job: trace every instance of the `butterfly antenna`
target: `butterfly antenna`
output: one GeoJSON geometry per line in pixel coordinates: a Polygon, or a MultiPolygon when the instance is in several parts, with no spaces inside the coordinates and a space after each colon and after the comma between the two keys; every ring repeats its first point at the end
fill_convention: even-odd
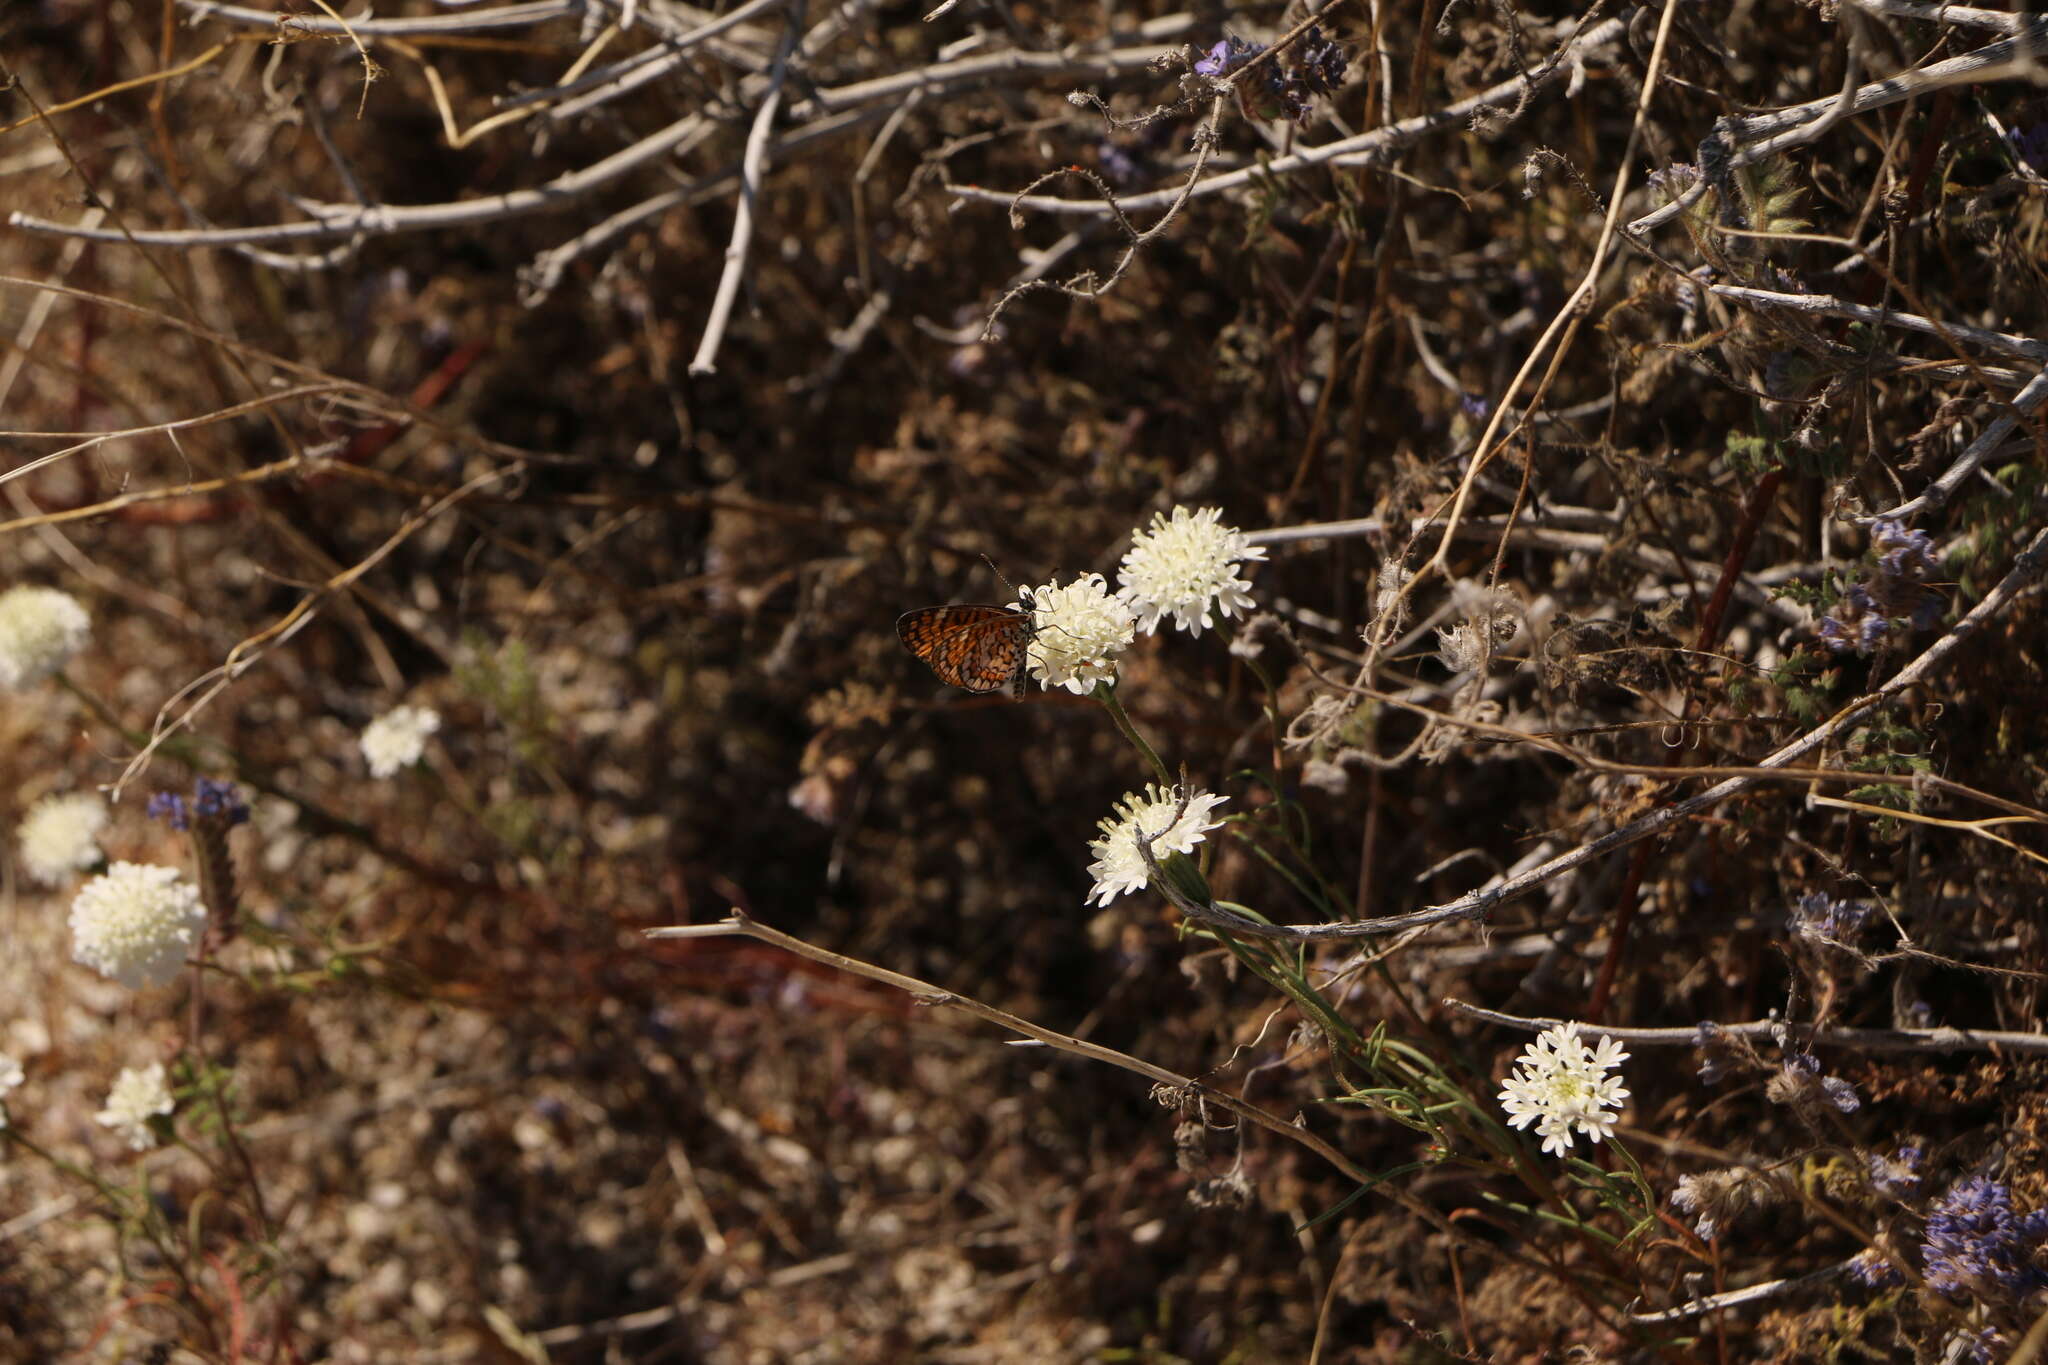
{"type": "Polygon", "coordinates": [[[1026,600],[1024,596],[993,563],[985,554],[981,556],[991,570],[1017,600],[1022,601],[1026,600]]]}

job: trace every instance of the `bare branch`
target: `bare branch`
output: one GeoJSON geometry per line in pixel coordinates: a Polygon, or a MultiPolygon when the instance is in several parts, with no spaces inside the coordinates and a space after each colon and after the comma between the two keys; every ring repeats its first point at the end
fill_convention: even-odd
{"type": "Polygon", "coordinates": [[[755,207],[766,167],[770,134],[780,103],[791,54],[799,37],[798,20],[800,11],[793,3],[789,23],[769,81],[769,87],[757,111],[742,160],[740,193],[724,265],[700,346],[688,369],[691,374],[715,373],[715,361],[742,278],[753,231],[755,207]]]}
{"type": "Polygon", "coordinates": [[[489,10],[471,11],[453,15],[379,19],[369,17],[344,21],[253,9],[207,0],[178,0],[179,6],[197,17],[210,17],[260,28],[277,30],[284,35],[329,35],[408,36],[461,34],[511,28],[522,28],[581,13],[583,6],[575,0],[541,0],[489,10]]]}
{"type": "MultiPolygon", "coordinates": [[[[1951,1028],[1915,1029],[1831,1028],[1809,1029],[1785,1020],[1768,1020],[1712,1025],[1719,1033],[1768,1042],[1783,1037],[1789,1028],[1803,1046],[1833,1047],[1862,1052],[1946,1053],[2002,1050],[2033,1055],[2048,1055],[2048,1034],[1980,1031],[1951,1028]]],[[[1664,1028],[1617,1027],[1604,1024],[1587,1026],[1587,1031],[1636,1045],[1693,1047],[1699,1043],[1699,1024],[1664,1028]]],[[[1535,1033],[1567,1022],[1551,1018],[1514,1016],[1447,997],[1440,1003],[1456,1012],[1483,1021],[1535,1033]]]]}
{"type": "MultiPolygon", "coordinates": [[[[1429,134],[1465,127],[1477,110],[1514,105],[1525,94],[1525,82],[1518,77],[1446,108],[1272,160],[1261,165],[1216,175],[1193,185],[1123,197],[1118,201],[1125,213],[1166,207],[1181,197],[1200,198],[1237,189],[1259,178],[1286,176],[1318,165],[1367,166],[1384,164],[1429,134]]],[[[966,185],[949,185],[951,192],[963,199],[1009,205],[1018,210],[1086,216],[1112,216],[1112,209],[1100,201],[1030,196],[966,185]]],[[[1574,60],[1582,60],[1589,51],[1622,38],[1625,26],[1621,20],[1608,20],[1594,26],[1570,45],[1574,60]]]]}

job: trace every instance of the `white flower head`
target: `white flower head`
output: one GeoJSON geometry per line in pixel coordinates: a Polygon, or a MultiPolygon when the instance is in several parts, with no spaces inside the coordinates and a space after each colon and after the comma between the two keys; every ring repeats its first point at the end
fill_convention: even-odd
{"type": "Polygon", "coordinates": [[[97,794],[87,792],[47,796],[31,807],[18,829],[23,872],[32,880],[55,887],[76,871],[97,863],[101,856],[97,841],[109,820],[107,805],[97,794]]]}
{"type": "Polygon", "coordinates": [[[1224,823],[1209,816],[1227,797],[1200,791],[1189,792],[1183,812],[1179,787],[1163,789],[1151,783],[1143,794],[1129,793],[1115,805],[1116,814],[1099,822],[1101,835],[1089,843],[1096,860],[1088,868],[1095,883],[1086,899],[1104,905],[1119,895],[1146,887],[1150,875],[1137,843],[1140,831],[1153,839],[1151,847],[1155,861],[1163,862],[1169,853],[1190,854],[1202,841],[1206,832],[1224,823]]]}
{"type": "MultiPolygon", "coordinates": [[[[23,1068],[17,1060],[5,1054],[0,1054],[0,1095],[19,1087],[25,1078],[23,1068]]],[[[8,1118],[4,1105],[0,1105],[0,1129],[7,1127],[8,1118]]]]}
{"type": "Polygon", "coordinates": [[[1122,559],[1119,595],[1139,616],[1139,629],[1152,634],[1166,614],[1174,616],[1176,627],[1196,636],[1214,624],[1217,613],[1230,618],[1254,605],[1249,582],[1237,575],[1245,562],[1265,560],[1266,549],[1248,543],[1243,531],[1220,524],[1221,509],[1175,506],[1170,517],[1155,512],[1150,528],[1134,533],[1132,548],[1122,559]]]}
{"type": "Polygon", "coordinates": [[[151,1118],[173,1112],[175,1103],[167,1084],[164,1064],[158,1061],[145,1068],[126,1068],[120,1073],[111,1089],[105,1106],[94,1116],[100,1124],[118,1131],[132,1150],[143,1151],[157,1145],[157,1135],[151,1124],[151,1118]]]}
{"type": "Polygon", "coordinates": [[[1569,1022],[1546,1029],[1524,1052],[1498,1095],[1512,1127],[1523,1128],[1534,1122],[1546,1153],[1562,1156],[1573,1146],[1575,1129],[1596,1144],[1610,1134],[1618,1116],[1604,1111],[1610,1107],[1618,1111],[1631,1092],[1621,1086],[1621,1077],[1605,1075],[1629,1056],[1614,1039],[1602,1036],[1596,1048],[1589,1048],[1578,1038],[1579,1023],[1569,1022]]]}
{"type": "Polygon", "coordinates": [[[87,642],[91,621],[84,607],[70,595],[54,589],[20,585],[0,594],[0,689],[15,690],[30,686],[60,671],[87,642]]]}
{"type": "Polygon", "coordinates": [[[206,915],[199,892],[172,867],[117,862],[79,891],[70,910],[74,960],[131,989],[164,984],[175,977],[203,928],[206,915]]]}
{"type": "Polygon", "coordinates": [[[440,728],[441,718],[433,709],[409,706],[397,707],[372,721],[363,731],[360,744],[372,776],[379,779],[389,778],[402,769],[418,762],[424,753],[426,739],[440,728]]]}
{"type": "Polygon", "coordinates": [[[1078,695],[1087,695],[1100,682],[1115,681],[1117,656],[1135,640],[1135,622],[1132,610],[1110,592],[1101,574],[1083,574],[1065,586],[1049,583],[1024,594],[1034,615],[1034,632],[1027,654],[1029,670],[1047,690],[1059,685],[1078,695]]]}

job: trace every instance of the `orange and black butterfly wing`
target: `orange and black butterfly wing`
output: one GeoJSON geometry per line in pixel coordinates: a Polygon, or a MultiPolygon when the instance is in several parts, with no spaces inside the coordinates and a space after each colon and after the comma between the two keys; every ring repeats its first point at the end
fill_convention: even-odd
{"type": "Polygon", "coordinates": [[[1033,618],[1027,613],[1006,610],[1004,616],[974,627],[967,645],[962,671],[967,690],[976,693],[1008,692],[1012,697],[1020,696],[1027,663],[1033,618]]]}
{"type": "Polygon", "coordinates": [[[954,604],[913,610],[900,617],[896,626],[904,647],[925,662],[942,682],[979,694],[1015,688],[1024,672],[1032,622],[1031,614],[1004,607],[978,604],[954,604]]]}

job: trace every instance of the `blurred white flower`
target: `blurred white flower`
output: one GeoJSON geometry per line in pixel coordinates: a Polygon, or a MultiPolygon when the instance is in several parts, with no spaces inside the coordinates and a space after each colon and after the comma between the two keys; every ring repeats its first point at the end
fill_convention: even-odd
{"type": "Polygon", "coordinates": [[[1265,560],[1265,548],[1249,544],[1241,530],[1220,524],[1221,509],[1175,506],[1170,517],[1155,512],[1150,528],[1134,533],[1132,549],[1121,560],[1119,596],[1137,612],[1139,628],[1152,634],[1164,616],[1171,613],[1178,628],[1196,636],[1214,624],[1217,611],[1229,618],[1254,605],[1249,581],[1237,576],[1242,563],[1265,560]]]}
{"type": "Polygon", "coordinates": [[[74,872],[93,865],[101,856],[97,841],[109,818],[108,806],[97,794],[84,792],[47,796],[32,806],[19,827],[19,841],[23,871],[30,879],[49,886],[59,885],[74,872]]]}
{"type": "MultiPolygon", "coordinates": [[[[23,1068],[17,1060],[5,1054],[0,1054],[0,1096],[20,1086],[25,1078],[23,1068]]],[[[4,1106],[0,1104],[0,1130],[8,1126],[8,1116],[4,1106]]]]}
{"type": "Polygon", "coordinates": [[[1099,683],[1116,679],[1115,659],[1135,638],[1133,612],[1109,591],[1101,574],[1083,574],[1064,587],[1049,583],[1028,593],[1036,625],[1027,655],[1031,672],[1046,689],[1061,685],[1077,695],[1086,695],[1099,683]]]}
{"type": "Polygon", "coordinates": [[[35,684],[61,670],[88,640],[91,620],[82,605],[69,594],[50,588],[19,586],[0,594],[0,689],[20,689],[35,684]]]}
{"type": "Polygon", "coordinates": [[[100,1124],[118,1131],[132,1150],[143,1151],[157,1145],[157,1136],[150,1122],[153,1117],[171,1113],[176,1105],[167,1085],[164,1065],[160,1061],[142,1069],[125,1068],[116,1079],[104,1107],[94,1116],[100,1124]]]}
{"type": "Polygon", "coordinates": [[[1621,1087],[1621,1077],[1605,1075],[1629,1056],[1614,1039],[1602,1036],[1596,1049],[1589,1049],[1578,1037],[1579,1023],[1571,1022],[1549,1027],[1528,1046],[1498,1095],[1512,1127],[1520,1129],[1534,1122],[1546,1153],[1563,1156],[1574,1144],[1574,1130],[1584,1132],[1594,1144],[1610,1134],[1618,1115],[1604,1112],[1608,1106],[1618,1111],[1631,1092],[1621,1087]]]}
{"type": "Polygon", "coordinates": [[[418,762],[423,755],[427,737],[440,729],[441,719],[433,709],[411,706],[399,706],[372,721],[362,733],[360,744],[372,776],[379,779],[389,778],[402,769],[418,762]]]}
{"type": "Polygon", "coordinates": [[[198,891],[173,868],[118,861],[80,890],[70,910],[74,960],[131,989],[163,984],[174,978],[199,936],[207,916],[198,891]]]}
{"type": "Polygon", "coordinates": [[[1116,814],[1099,822],[1101,835],[1088,846],[1096,858],[1088,869],[1095,883],[1086,899],[1105,905],[1118,895],[1145,888],[1150,874],[1136,842],[1140,831],[1151,837],[1154,860],[1163,862],[1169,853],[1191,853],[1203,840],[1205,832],[1221,825],[1223,821],[1210,819],[1211,812],[1228,798],[1196,790],[1189,795],[1185,811],[1180,812],[1180,789],[1149,784],[1144,794],[1128,793],[1115,807],[1116,814]]]}

